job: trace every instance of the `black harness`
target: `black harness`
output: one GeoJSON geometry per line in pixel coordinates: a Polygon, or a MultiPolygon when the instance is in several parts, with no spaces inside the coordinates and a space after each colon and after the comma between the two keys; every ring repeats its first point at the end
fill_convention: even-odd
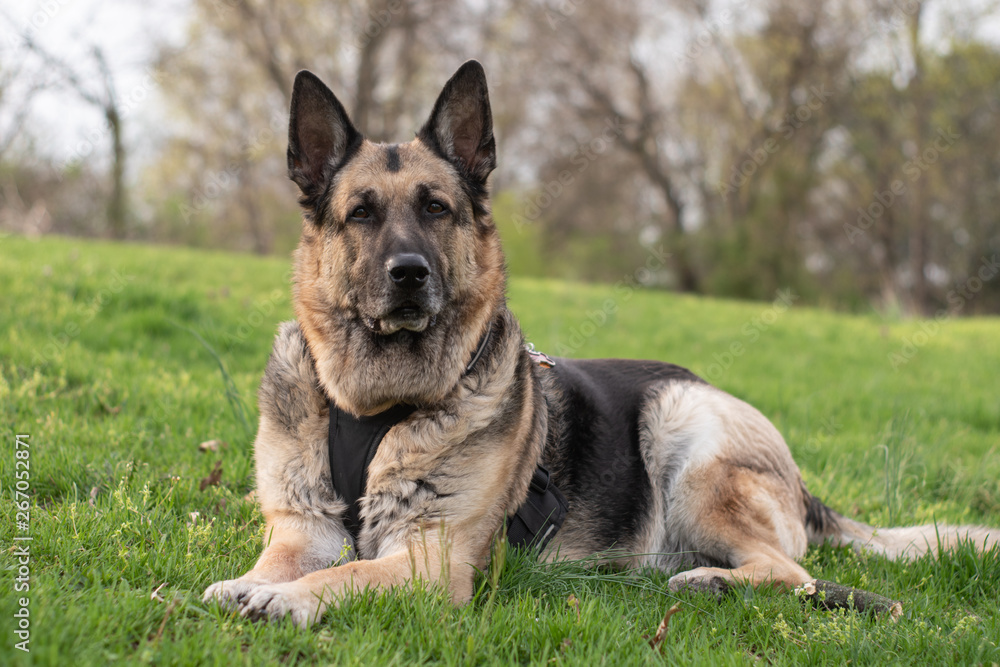
{"type": "MultiPolygon", "coordinates": [[[[331,478],[334,489],[349,505],[343,521],[356,543],[363,523],[360,514],[361,502],[367,483],[367,470],[383,438],[392,427],[409,417],[416,409],[414,405],[398,404],[378,414],[365,417],[356,417],[336,406],[332,400],[328,400],[330,420],[328,441],[331,478]]],[[[507,518],[507,539],[510,546],[544,548],[561,526],[566,516],[568,505],[566,499],[551,481],[548,471],[539,464],[533,473],[527,498],[515,514],[507,518]]],[[[471,372],[483,354],[491,337],[492,325],[484,335],[473,358],[465,370],[466,375],[471,372]]]]}

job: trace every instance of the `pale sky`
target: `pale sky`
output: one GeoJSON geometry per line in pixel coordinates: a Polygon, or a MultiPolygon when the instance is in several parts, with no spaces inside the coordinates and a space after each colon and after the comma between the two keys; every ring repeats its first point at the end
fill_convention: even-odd
{"type": "MultiPolygon", "coordinates": [[[[51,54],[75,66],[91,80],[98,80],[90,50],[95,43],[104,50],[115,75],[120,98],[127,100],[126,139],[133,158],[132,167],[149,155],[162,126],[164,105],[158,103],[158,95],[148,76],[151,59],[161,43],[182,44],[187,23],[189,0],[25,0],[18,2],[5,1],[0,13],[0,65],[5,69],[16,65],[24,55],[17,34],[26,31],[51,54]],[[17,25],[13,31],[7,16],[17,25]]],[[[104,130],[104,121],[99,112],[70,91],[61,89],[39,94],[27,126],[39,151],[59,160],[67,160],[87,150],[87,137],[100,137],[104,130]]],[[[939,41],[954,29],[946,14],[979,14],[994,0],[938,0],[928,11],[928,33],[932,41],[939,41]]],[[[1000,41],[1000,17],[995,12],[992,19],[978,21],[963,28],[993,41],[1000,41]]],[[[97,149],[87,158],[99,161],[107,160],[107,140],[97,142],[97,149]]],[[[7,101],[0,110],[0,132],[9,121],[10,105],[7,101]]],[[[732,0],[731,7],[752,9],[753,0],[732,0]]],[[[23,78],[17,83],[24,87],[29,82],[23,78]]],[[[909,0],[898,0],[902,8],[909,0]]],[[[727,7],[724,0],[718,6],[727,7]]]]}

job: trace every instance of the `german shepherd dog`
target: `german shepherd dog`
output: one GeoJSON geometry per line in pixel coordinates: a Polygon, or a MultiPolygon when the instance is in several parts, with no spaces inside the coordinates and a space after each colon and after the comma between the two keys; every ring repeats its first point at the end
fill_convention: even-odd
{"type": "Polygon", "coordinates": [[[840,516],[808,493],[782,436],[759,411],[677,366],[654,361],[548,359],[531,353],[505,299],[505,264],[488,199],[487,178],[495,166],[495,146],[485,73],[479,63],[470,60],[448,81],[413,142],[389,145],[370,142],[357,131],[334,94],[310,71],[297,74],[291,103],[288,156],[289,176],[300,187],[304,221],[294,263],[294,321],[281,324],[259,392],[260,420],[255,445],[257,494],[266,523],[263,554],[245,576],[212,584],[204,594],[252,618],[290,618],[306,627],[352,591],[405,586],[416,579],[439,585],[457,605],[471,599],[475,569],[484,567],[506,520],[525,502],[541,464],[569,510],[543,552],[549,557],[578,558],[604,553],[610,563],[671,571],[670,590],[716,590],[728,582],[793,587],[812,579],[797,561],[811,542],[856,546],[896,558],[912,557],[969,540],[984,549],[998,541],[985,527],[932,525],[878,530],[840,516]],[[362,427],[396,411],[364,458],[367,444],[347,442],[346,459],[359,497],[353,501],[336,489],[341,465],[332,463],[332,415],[362,427]]]}

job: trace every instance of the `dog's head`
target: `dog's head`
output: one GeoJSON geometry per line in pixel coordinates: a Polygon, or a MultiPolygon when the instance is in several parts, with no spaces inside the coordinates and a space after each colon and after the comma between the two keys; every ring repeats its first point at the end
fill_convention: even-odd
{"type": "MultiPolygon", "coordinates": [[[[451,356],[460,361],[475,344],[503,294],[503,258],[488,206],[487,178],[495,166],[495,146],[485,74],[479,62],[467,61],[445,85],[426,123],[411,143],[377,145],[358,133],[336,96],[314,75],[304,70],[296,76],[291,106],[288,155],[289,175],[302,191],[303,233],[295,263],[295,312],[318,363],[327,361],[350,373],[346,366],[363,361],[371,366],[432,361],[454,366],[451,356]],[[453,328],[464,333],[457,338],[442,329],[453,328]]],[[[356,393],[383,403],[427,397],[411,388],[398,397],[370,384],[356,393]]],[[[445,383],[424,373],[425,385],[445,383]]],[[[326,387],[339,400],[336,387],[326,387]]]]}

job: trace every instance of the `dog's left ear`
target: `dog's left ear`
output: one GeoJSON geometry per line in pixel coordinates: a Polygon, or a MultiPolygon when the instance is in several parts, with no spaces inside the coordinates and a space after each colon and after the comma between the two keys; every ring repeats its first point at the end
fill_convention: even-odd
{"type": "Polygon", "coordinates": [[[479,62],[471,60],[461,66],[447,83],[438,98],[430,117],[418,134],[419,139],[457,166],[463,174],[482,185],[496,165],[495,142],[492,130],[492,120],[485,71],[479,62]]]}

